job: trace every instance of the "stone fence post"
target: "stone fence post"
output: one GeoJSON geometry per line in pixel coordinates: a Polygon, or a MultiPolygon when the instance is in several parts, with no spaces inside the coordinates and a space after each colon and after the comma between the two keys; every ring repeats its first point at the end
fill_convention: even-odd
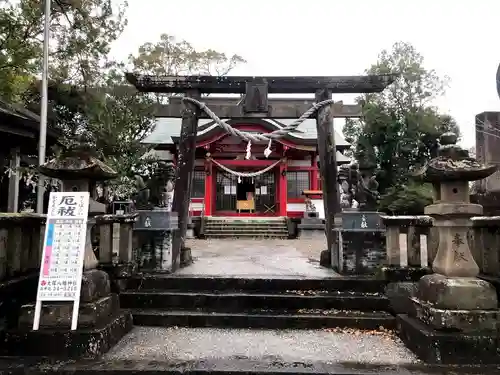
{"type": "Polygon", "coordinates": [[[476,217],[472,217],[472,232],[469,239],[471,252],[479,268],[480,275],[498,278],[500,275],[500,216],[484,217],[486,216],[480,216],[476,217]]]}
{"type": "Polygon", "coordinates": [[[26,213],[0,213],[0,318],[4,323],[6,327],[11,327],[17,324],[20,309],[22,305],[28,303],[36,298],[38,278],[41,261],[42,248],[45,231],[45,215],[26,213]]]}
{"type": "Polygon", "coordinates": [[[131,214],[117,215],[111,214],[99,215],[95,217],[98,236],[99,240],[98,251],[98,257],[101,268],[108,272],[115,285],[121,290],[123,280],[133,275],[137,272],[137,261],[134,253],[133,238],[133,228],[138,216],[137,212],[131,214]]]}
{"type": "Polygon", "coordinates": [[[0,281],[9,278],[21,275],[39,269],[40,265],[42,245],[45,229],[45,215],[26,213],[0,213],[0,281]]]}
{"type": "Polygon", "coordinates": [[[382,269],[383,276],[392,281],[417,280],[422,276],[430,272],[429,268],[436,254],[438,241],[432,228],[432,221],[431,216],[421,215],[419,216],[382,216],[382,220],[386,228],[386,240],[387,258],[385,266],[382,269]]]}

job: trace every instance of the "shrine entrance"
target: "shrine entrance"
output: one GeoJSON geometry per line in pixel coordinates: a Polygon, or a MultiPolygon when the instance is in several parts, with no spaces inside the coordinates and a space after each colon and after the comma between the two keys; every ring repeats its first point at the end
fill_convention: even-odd
{"type": "MultiPolygon", "coordinates": [[[[317,147],[325,214],[325,231],[327,239],[327,254],[332,258],[332,267],[337,267],[340,261],[338,242],[335,233],[335,216],[341,211],[338,197],[337,150],[335,142],[333,121],[337,117],[362,117],[361,105],[345,105],[341,102],[334,102],[333,94],[381,93],[397,76],[392,74],[360,76],[332,76],[328,77],[280,76],[226,76],[222,79],[216,76],[164,76],[160,77],[141,74],[126,73],[126,79],[142,92],[185,94],[179,103],[168,103],[164,109],[165,117],[173,117],[182,118],[181,128],[178,134],[178,158],[173,210],[178,213],[179,230],[175,231],[172,249],[173,272],[180,268],[181,260],[190,261],[190,248],[184,245],[188,226],[190,199],[190,186],[196,159],[197,133],[208,132],[208,128],[198,128],[200,118],[208,118],[227,133],[240,138],[246,145],[247,156],[251,154],[253,145],[267,145],[264,153],[267,158],[274,142],[280,140],[288,143],[287,138],[295,137],[299,126],[311,117],[316,119],[317,147]],[[223,119],[246,119],[251,120],[256,118],[271,120],[282,119],[297,119],[292,122],[269,133],[256,133],[243,129],[239,130],[223,119]],[[272,103],[269,94],[311,94],[315,94],[314,104],[304,98],[272,103]],[[204,102],[210,99],[202,94],[238,94],[243,95],[237,101],[217,98],[208,106],[204,102]]],[[[278,160],[280,171],[275,173],[279,176],[279,182],[276,188],[280,197],[279,202],[287,202],[286,163],[278,160]]],[[[216,189],[216,196],[221,198],[233,208],[233,203],[237,200],[231,185],[220,184],[216,189]],[[220,193],[229,192],[229,197],[222,197],[220,193]]],[[[286,216],[287,206],[280,203],[279,210],[282,216],[286,216]]],[[[219,181],[215,179],[214,183],[206,184],[208,191],[219,181]]],[[[207,163],[207,176],[211,178],[210,163],[207,163]]],[[[266,163],[256,163],[261,167],[270,164],[266,163]]],[[[213,197],[212,192],[205,197],[213,197]]],[[[287,157],[281,153],[280,158],[287,157]]]]}
{"type": "Polygon", "coordinates": [[[213,172],[216,176],[215,196],[206,198],[215,200],[214,205],[215,209],[214,216],[277,216],[277,196],[276,171],[271,170],[255,177],[239,177],[222,170],[217,170],[213,172]]]}

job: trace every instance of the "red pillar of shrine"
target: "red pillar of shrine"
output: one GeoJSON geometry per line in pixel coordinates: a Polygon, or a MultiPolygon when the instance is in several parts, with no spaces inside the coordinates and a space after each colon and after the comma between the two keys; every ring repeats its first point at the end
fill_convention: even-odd
{"type": "Polygon", "coordinates": [[[312,168],[310,178],[311,178],[310,185],[310,189],[313,190],[319,190],[318,177],[318,172],[316,160],[317,155],[316,153],[312,153],[311,158],[311,166],[312,168]]]}
{"type": "Polygon", "coordinates": [[[208,158],[205,162],[205,174],[206,172],[205,181],[205,186],[204,209],[204,216],[212,216],[212,202],[213,196],[212,198],[213,178],[213,173],[212,162],[208,158]]]}
{"type": "Polygon", "coordinates": [[[286,163],[286,159],[283,159],[279,166],[279,190],[278,188],[279,194],[279,210],[278,214],[283,217],[287,215],[287,190],[286,163]]]}

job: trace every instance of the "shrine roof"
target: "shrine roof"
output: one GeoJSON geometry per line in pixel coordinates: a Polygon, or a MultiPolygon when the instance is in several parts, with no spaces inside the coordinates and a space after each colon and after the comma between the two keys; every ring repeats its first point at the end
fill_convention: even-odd
{"type": "MultiPolygon", "coordinates": [[[[152,132],[141,142],[147,144],[164,145],[175,144],[180,134],[181,123],[182,119],[178,118],[172,118],[160,117],[156,119],[156,123],[152,132]]],[[[315,144],[317,139],[316,124],[316,119],[307,119],[296,129],[300,132],[288,134],[285,138],[299,145],[308,144],[315,144]]],[[[199,127],[197,137],[202,138],[207,135],[222,130],[219,126],[209,119],[199,119],[199,127]]],[[[270,129],[270,131],[279,129],[292,123],[295,119],[282,119],[278,120],[270,119],[259,119],[258,122],[270,129]]],[[[350,144],[344,139],[342,135],[335,131],[334,134],[337,149],[345,149],[350,147],[350,144]]],[[[249,121],[255,122],[257,120],[245,120],[244,122],[240,121],[240,123],[245,123],[249,121]]],[[[222,119],[234,123],[236,120],[222,119]]]]}
{"type": "MultiPolygon", "coordinates": [[[[21,153],[35,153],[38,146],[38,140],[40,128],[40,117],[36,114],[25,108],[17,104],[10,103],[0,98],[0,131],[4,136],[2,142],[10,147],[21,146],[21,153]]],[[[57,142],[57,139],[60,135],[60,131],[54,128],[48,124],[47,129],[47,142],[49,146],[57,142]]]]}

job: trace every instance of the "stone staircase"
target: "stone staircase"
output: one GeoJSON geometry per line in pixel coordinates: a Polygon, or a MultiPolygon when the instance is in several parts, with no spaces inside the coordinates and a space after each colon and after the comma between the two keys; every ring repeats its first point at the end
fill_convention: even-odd
{"type": "Polygon", "coordinates": [[[381,327],[388,329],[395,329],[395,318],[390,313],[389,304],[383,292],[385,283],[381,281],[357,278],[302,279],[290,278],[233,278],[161,275],[130,279],[126,289],[120,296],[122,307],[131,309],[135,325],[152,326],[162,326],[240,328],[297,329],[342,328],[377,329],[381,327]]]}
{"type": "Polygon", "coordinates": [[[249,217],[204,217],[203,234],[206,238],[288,238],[289,235],[286,217],[255,218],[249,217]]]}

